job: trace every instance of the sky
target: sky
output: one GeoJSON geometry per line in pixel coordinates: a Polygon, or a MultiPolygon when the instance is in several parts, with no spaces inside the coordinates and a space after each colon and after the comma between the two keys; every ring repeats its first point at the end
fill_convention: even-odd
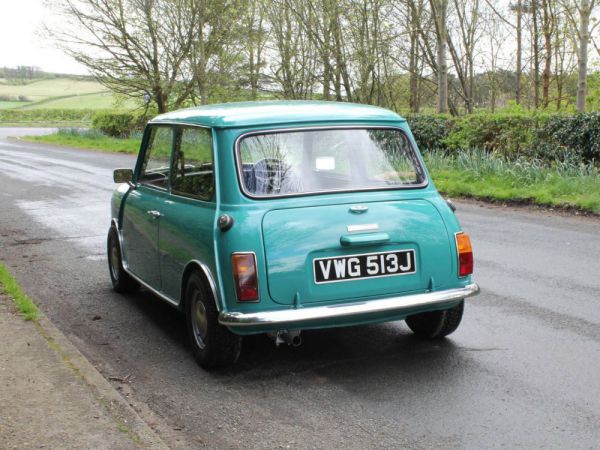
{"type": "Polygon", "coordinates": [[[19,65],[40,67],[43,71],[76,74],[84,74],[88,73],[85,67],[81,65],[55,47],[50,39],[44,37],[42,31],[43,24],[47,23],[49,27],[53,26],[61,20],[44,4],[44,0],[0,0],[0,67],[15,67],[19,65]]]}

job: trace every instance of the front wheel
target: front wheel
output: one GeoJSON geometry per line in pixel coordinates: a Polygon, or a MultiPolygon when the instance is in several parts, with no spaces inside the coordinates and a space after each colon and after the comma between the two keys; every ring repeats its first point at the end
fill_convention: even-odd
{"type": "Polygon", "coordinates": [[[464,300],[461,300],[459,304],[452,308],[446,310],[426,312],[413,315],[406,318],[406,323],[413,333],[419,337],[427,339],[433,339],[445,337],[455,331],[458,327],[462,319],[464,306],[464,300]]]}
{"type": "Polygon", "coordinates": [[[187,285],[185,298],[186,302],[186,317],[188,333],[194,356],[198,363],[205,369],[209,369],[231,365],[235,363],[239,357],[241,349],[242,340],[241,336],[233,334],[225,327],[218,323],[218,311],[213,297],[203,280],[197,273],[190,275],[187,285]]]}
{"type": "Polygon", "coordinates": [[[124,270],[122,262],[122,256],[117,232],[115,228],[111,227],[108,234],[107,241],[107,251],[109,271],[112,284],[115,291],[121,293],[129,293],[134,292],[139,288],[139,284],[124,270]]]}

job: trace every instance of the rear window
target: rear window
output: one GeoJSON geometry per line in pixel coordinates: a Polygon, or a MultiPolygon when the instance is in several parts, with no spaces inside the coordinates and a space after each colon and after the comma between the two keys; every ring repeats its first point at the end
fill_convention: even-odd
{"type": "Polygon", "coordinates": [[[406,135],[398,129],[337,129],[273,132],[246,136],[239,141],[238,158],[241,181],[245,192],[250,195],[264,197],[351,190],[409,188],[422,186],[426,181],[423,169],[406,135]]]}

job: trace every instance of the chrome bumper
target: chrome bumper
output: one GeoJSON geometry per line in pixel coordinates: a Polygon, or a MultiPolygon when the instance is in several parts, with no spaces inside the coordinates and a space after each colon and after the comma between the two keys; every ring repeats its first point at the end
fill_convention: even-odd
{"type": "Polygon", "coordinates": [[[387,313],[391,316],[400,316],[404,313],[417,308],[437,305],[462,299],[479,294],[479,286],[474,283],[461,288],[381,299],[340,305],[305,307],[294,309],[244,313],[240,312],[220,312],[219,321],[222,325],[236,328],[268,326],[293,328],[294,324],[302,324],[307,327],[312,322],[316,323],[328,319],[346,319],[350,323],[353,318],[358,320],[362,317],[372,314],[387,313]]]}

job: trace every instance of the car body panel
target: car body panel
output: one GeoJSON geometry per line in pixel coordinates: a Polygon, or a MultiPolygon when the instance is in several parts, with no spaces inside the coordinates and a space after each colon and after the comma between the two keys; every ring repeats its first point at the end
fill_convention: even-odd
{"type": "Polygon", "coordinates": [[[152,216],[148,212],[156,210],[157,206],[166,199],[166,193],[146,186],[140,185],[129,193],[127,199],[127,207],[123,211],[122,223],[123,261],[136,276],[144,280],[155,289],[160,290],[161,286],[161,281],[158,254],[158,243],[159,221],[157,217],[152,216]]]}
{"type": "Polygon", "coordinates": [[[216,207],[214,203],[173,195],[169,199],[162,202],[158,241],[159,252],[160,256],[161,290],[166,296],[177,301],[181,298],[182,276],[188,263],[194,260],[204,261],[211,267],[214,263],[214,253],[213,242],[210,237],[213,233],[216,207]]]}
{"type": "MultiPolygon", "coordinates": [[[[305,299],[303,303],[346,299],[375,295],[393,294],[399,292],[424,291],[429,288],[431,277],[441,286],[449,284],[451,276],[456,269],[451,254],[450,241],[444,224],[434,206],[425,200],[385,202],[363,202],[359,204],[369,209],[363,214],[354,214],[349,209],[355,204],[337,204],[306,208],[290,208],[270,211],[264,215],[262,226],[265,244],[269,290],[272,299],[282,304],[291,304],[296,293],[305,299]],[[357,279],[318,284],[314,282],[313,269],[313,259],[377,253],[413,249],[416,255],[416,272],[409,274],[357,279]],[[375,228],[376,233],[348,231],[360,225],[375,228]],[[343,238],[361,237],[370,242],[342,243],[343,238]],[[386,242],[377,242],[381,235],[386,242]]],[[[344,260],[336,259],[327,264],[328,274],[335,271],[343,273],[351,269],[344,264],[330,267],[344,260]]]]}

